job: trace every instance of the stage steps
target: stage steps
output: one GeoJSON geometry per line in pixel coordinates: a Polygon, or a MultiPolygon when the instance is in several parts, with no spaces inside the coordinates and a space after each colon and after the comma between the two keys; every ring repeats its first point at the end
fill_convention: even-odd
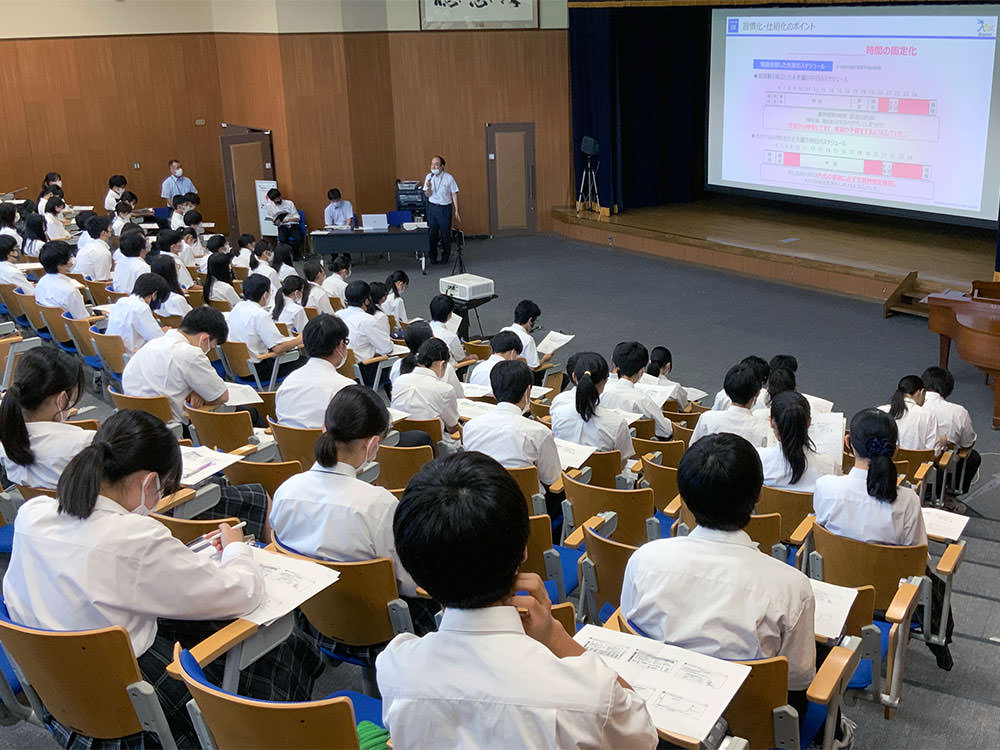
{"type": "Polygon", "coordinates": [[[943,284],[919,279],[917,271],[912,271],[904,279],[884,303],[884,316],[888,317],[894,314],[909,314],[925,318],[929,318],[929,306],[922,301],[928,294],[943,291],[943,284]]]}

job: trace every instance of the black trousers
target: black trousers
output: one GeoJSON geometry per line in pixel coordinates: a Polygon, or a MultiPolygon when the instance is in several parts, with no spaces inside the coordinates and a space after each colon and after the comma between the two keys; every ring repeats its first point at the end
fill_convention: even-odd
{"type": "Polygon", "coordinates": [[[440,262],[445,263],[450,259],[451,247],[451,239],[452,217],[453,208],[451,204],[443,205],[428,203],[426,216],[428,225],[429,253],[432,262],[438,262],[438,252],[437,247],[439,239],[443,249],[440,262]]]}
{"type": "Polygon", "coordinates": [[[278,228],[278,239],[279,243],[291,245],[295,258],[300,257],[300,250],[304,239],[300,224],[281,224],[278,228]]]}

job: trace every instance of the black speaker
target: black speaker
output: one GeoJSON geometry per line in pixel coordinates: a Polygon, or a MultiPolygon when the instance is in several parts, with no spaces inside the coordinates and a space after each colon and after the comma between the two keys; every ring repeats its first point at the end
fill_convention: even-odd
{"type": "Polygon", "coordinates": [[[588,156],[594,156],[599,155],[599,144],[597,140],[589,136],[584,136],[581,141],[581,145],[580,146],[582,153],[588,156]]]}

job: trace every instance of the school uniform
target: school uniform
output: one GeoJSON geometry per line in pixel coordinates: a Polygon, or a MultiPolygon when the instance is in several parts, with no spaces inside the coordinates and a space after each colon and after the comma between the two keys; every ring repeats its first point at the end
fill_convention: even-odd
{"type": "Polygon", "coordinates": [[[552,422],[552,432],[555,438],[594,447],[598,451],[620,450],[623,467],[634,452],[627,420],[618,412],[599,404],[590,420],[584,421],[577,410],[573,396],[554,399],[550,407],[550,414],[552,422]]]}
{"type": "Polygon", "coordinates": [[[56,215],[47,212],[44,214],[46,225],[45,231],[49,241],[61,240],[65,240],[69,239],[71,235],[64,224],[56,215]]]}
{"type": "Polygon", "coordinates": [[[352,205],[350,201],[342,200],[338,205],[332,202],[327,205],[324,210],[324,226],[347,226],[353,217],[354,213],[352,205]]]}
{"type": "Polygon", "coordinates": [[[130,219],[122,217],[116,214],[111,223],[111,230],[113,235],[120,238],[122,230],[126,224],[130,223],[130,219]]]}
{"type": "Polygon", "coordinates": [[[242,299],[231,284],[213,278],[209,295],[209,300],[228,302],[233,307],[241,303],[242,299]]]}
{"type": "Polygon", "coordinates": [[[38,257],[40,253],[40,250],[45,243],[45,240],[33,239],[25,239],[22,250],[25,255],[34,257],[38,257]]]}
{"type": "Polygon", "coordinates": [[[283,281],[289,277],[299,275],[294,267],[287,264],[282,264],[281,268],[277,272],[279,284],[285,282],[283,281]]]}
{"type": "Polygon", "coordinates": [[[198,243],[189,243],[182,240],[177,256],[182,264],[185,268],[197,266],[197,259],[195,249],[198,248],[198,243]]]}
{"type": "Polygon", "coordinates": [[[692,445],[704,436],[720,433],[732,433],[743,437],[756,447],[763,447],[767,445],[770,428],[768,421],[764,418],[755,416],[749,409],[739,406],[732,405],[723,411],[710,411],[701,414],[695,427],[690,441],[692,445]]]}
{"type": "Polygon", "coordinates": [[[938,430],[946,436],[949,443],[958,447],[970,449],[968,457],[964,459],[959,459],[959,473],[965,475],[961,492],[967,492],[981,464],[981,454],[972,447],[977,439],[968,410],[962,405],[948,401],[936,392],[927,390],[925,396],[924,407],[938,418],[938,430]]]}
{"type": "Polygon", "coordinates": [[[808,578],[801,572],[761,551],[744,531],[726,531],[697,526],[688,536],[652,541],[640,547],[630,558],[624,575],[621,600],[621,613],[648,637],[724,660],[753,660],[783,656],[788,658],[788,690],[806,690],[815,674],[816,651],[814,630],[815,600],[808,578]]]}
{"type": "Polygon", "coordinates": [[[89,317],[89,313],[85,305],[82,294],[73,279],[65,275],[46,273],[37,283],[35,287],[35,298],[39,305],[58,307],[69,313],[72,318],[81,319],[89,317]]]}
{"type": "Polygon", "coordinates": [[[333,315],[335,312],[330,301],[330,296],[322,286],[313,282],[307,282],[310,288],[309,291],[308,303],[305,307],[316,309],[319,313],[333,315]]]}
{"type": "Polygon", "coordinates": [[[282,311],[279,315],[278,321],[288,325],[292,333],[296,334],[300,334],[309,320],[302,305],[286,297],[283,306],[282,311]]]}
{"type": "Polygon", "coordinates": [[[408,319],[405,308],[403,296],[397,296],[391,290],[386,300],[382,305],[382,309],[389,315],[392,315],[400,327],[404,322],[408,322],[408,319]]]}
{"type": "Polygon", "coordinates": [[[667,439],[672,437],[672,422],[662,413],[662,408],[658,406],[648,394],[636,388],[634,383],[626,378],[621,377],[613,381],[609,381],[601,395],[601,403],[608,408],[612,408],[634,413],[641,413],[645,419],[654,419],[656,436],[667,439]]]}
{"type": "Polygon", "coordinates": [[[558,479],[561,473],[561,464],[552,431],[543,424],[524,417],[516,404],[500,402],[488,413],[472,418],[463,427],[462,439],[464,450],[478,451],[490,456],[506,468],[534,466],[538,468],[539,481],[544,485],[549,486],[558,479]]]}
{"type": "Polygon", "coordinates": [[[156,320],[150,307],[142,298],[136,295],[131,295],[116,301],[109,312],[106,333],[110,335],[117,335],[122,338],[126,350],[129,354],[133,354],[137,351],[148,341],[163,336],[163,331],[159,324],[156,320]]]}
{"type": "Polygon", "coordinates": [[[188,269],[183,262],[179,255],[171,254],[175,264],[179,284],[183,289],[187,289],[196,284],[188,269]]]}
{"type": "MultiPolygon", "coordinates": [[[[934,412],[918,404],[908,396],[904,397],[905,411],[901,416],[895,420],[898,428],[898,446],[905,450],[921,450],[934,449],[938,443],[938,437],[943,432],[939,427],[937,418],[934,412]]],[[[891,405],[882,405],[877,408],[888,413],[891,405]]]]}
{"type": "MultiPolygon", "coordinates": [[[[725,411],[732,405],[732,401],[723,389],[717,393],[712,407],[712,411],[725,411]]],[[[761,388],[756,397],[753,404],[753,408],[759,408],[770,407],[770,395],[765,388],[761,388]]]]}
{"type": "Polygon", "coordinates": [[[533,338],[529,333],[525,331],[524,327],[518,324],[512,324],[500,330],[503,331],[511,331],[515,333],[521,341],[522,347],[521,357],[523,358],[528,366],[533,369],[538,367],[540,363],[535,342],[533,338]]]}
{"type": "Polygon", "coordinates": [[[346,300],[345,293],[348,282],[343,277],[336,273],[332,273],[327,277],[323,283],[323,288],[330,296],[339,298],[346,306],[346,300]]]}
{"type": "Polygon", "coordinates": [[[891,503],[869,496],[867,486],[867,470],[854,467],[844,476],[825,476],[817,479],[813,499],[816,522],[832,533],[865,542],[906,546],[927,544],[927,536],[921,512],[920,500],[911,488],[898,486],[896,500],[891,503]]]}
{"type": "MultiPolygon", "coordinates": [[[[464,390],[453,365],[450,362],[446,364],[445,373],[443,380],[450,385],[453,389],[457,398],[464,398],[464,390]]],[[[394,362],[390,370],[390,384],[394,386],[401,373],[402,364],[405,357],[399,357],[394,362]]]]}
{"type": "Polygon", "coordinates": [[[7,235],[13,237],[16,243],[16,249],[21,250],[23,243],[23,238],[14,227],[4,227],[0,229],[0,235],[7,235]]]}
{"type": "Polygon", "coordinates": [[[791,484],[792,468],[783,454],[780,443],[770,447],[756,447],[763,467],[763,484],[770,487],[793,490],[800,492],[812,492],[819,477],[829,475],[836,475],[840,473],[840,463],[831,456],[820,454],[808,449],[805,450],[806,468],[796,484],[791,484]]]}
{"type": "Polygon", "coordinates": [[[341,318],[348,327],[349,331],[350,347],[359,362],[381,355],[389,355],[392,351],[393,345],[387,323],[387,319],[380,321],[360,307],[352,306],[337,311],[336,316],[341,318]]]}
{"type": "Polygon", "coordinates": [[[156,312],[162,316],[180,316],[181,318],[191,311],[192,307],[184,296],[175,292],[171,292],[167,300],[160,306],[156,312]]]}
{"type": "Polygon", "coordinates": [[[74,272],[82,274],[85,278],[95,281],[109,281],[112,277],[112,255],[109,244],[99,238],[91,238],[82,248],[78,248],[74,268],[74,272]]]}
{"type": "Polygon", "coordinates": [[[431,321],[430,326],[435,337],[443,341],[448,347],[453,363],[463,362],[466,357],[466,352],[457,334],[450,330],[444,322],[436,321],[431,321]]]}
{"type": "Polygon", "coordinates": [[[640,383],[656,386],[662,388],[669,389],[669,394],[668,399],[674,399],[678,405],[678,409],[682,411],[687,409],[689,401],[686,389],[678,383],[669,379],[665,375],[655,376],[644,373],[640,379],[640,383]]]}
{"type": "Polygon", "coordinates": [[[173,230],[181,230],[185,228],[184,215],[181,213],[175,211],[171,213],[170,220],[170,228],[173,230]]]}
{"type": "Polygon", "coordinates": [[[105,196],[103,204],[106,212],[110,213],[114,212],[120,199],[120,194],[115,192],[113,189],[109,189],[105,196]]]}
{"type": "Polygon", "coordinates": [[[256,274],[261,275],[269,280],[271,287],[272,302],[273,302],[273,298],[280,286],[280,283],[277,271],[267,263],[259,263],[256,268],[251,271],[251,274],[256,274]]]}
{"type": "Polygon", "coordinates": [[[354,380],[341,375],[330,361],[318,357],[312,357],[299,369],[289,374],[277,389],[276,398],[276,416],[279,423],[286,426],[303,429],[317,429],[323,427],[326,408],[334,396],[345,387],[357,384],[354,380]]]}
{"type": "Polygon", "coordinates": [[[259,303],[248,300],[244,300],[233,307],[228,317],[229,335],[229,340],[245,343],[252,356],[258,358],[266,354],[274,347],[288,339],[280,333],[270,315],[259,303]]]}
{"type": "Polygon", "coordinates": [[[498,363],[505,360],[503,356],[493,353],[487,359],[475,365],[471,371],[468,378],[468,383],[488,387],[492,390],[490,375],[494,366],[498,363]]]}
{"type": "Polygon", "coordinates": [[[144,397],[164,396],[168,399],[174,419],[181,422],[187,422],[184,412],[186,400],[191,393],[196,393],[208,403],[218,399],[227,391],[227,386],[202,350],[193,344],[178,330],[171,330],[140,348],[126,363],[122,380],[123,391],[127,396],[144,397]]]}
{"type": "Polygon", "coordinates": [[[27,278],[23,271],[17,268],[15,264],[9,261],[2,261],[0,264],[0,283],[6,284],[10,284],[27,294],[34,294],[34,285],[27,278]]]}
{"type": "Polygon", "coordinates": [[[640,696],[617,682],[617,674],[592,652],[559,659],[545,646],[525,634],[518,611],[509,605],[474,609],[446,608],[438,631],[419,638],[412,634],[399,634],[378,657],[376,674],[383,703],[383,722],[392,735],[393,746],[401,750],[430,747],[505,748],[655,748],[658,734],[640,696]]]}
{"type": "Polygon", "coordinates": [[[12,462],[0,444],[0,459],[9,480],[20,485],[55,490],[64,467],[82,450],[90,445],[96,433],[90,430],[85,430],[77,426],[53,421],[26,422],[30,446],[35,458],[34,464],[23,466],[12,462]]]}
{"type": "Polygon", "coordinates": [[[236,267],[249,268],[252,251],[248,248],[240,248],[234,257],[231,263],[231,267],[236,267]]]}
{"type": "Polygon", "coordinates": [[[393,517],[399,501],[388,490],[357,479],[355,466],[341,462],[329,469],[315,462],[309,470],[291,477],[275,491],[269,524],[280,543],[303,555],[342,562],[358,562],[384,557],[392,561],[400,593],[409,596],[416,596],[416,585],[410,575],[403,567],[396,552],[393,530],[393,517]]]}
{"type": "Polygon", "coordinates": [[[454,389],[448,383],[441,379],[429,368],[417,366],[411,373],[400,375],[393,386],[391,406],[410,415],[414,419],[420,420],[437,418],[441,421],[444,429],[457,425],[459,421],[457,398],[454,389]]]}
{"type": "Polygon", "coordinates": [[[134,257],[122,256],[121,260],[116,263],[112,275],[112,290],[131,294],[135,283],[139,276],[150,271],[148,263],[142,257],[134,257]]]}

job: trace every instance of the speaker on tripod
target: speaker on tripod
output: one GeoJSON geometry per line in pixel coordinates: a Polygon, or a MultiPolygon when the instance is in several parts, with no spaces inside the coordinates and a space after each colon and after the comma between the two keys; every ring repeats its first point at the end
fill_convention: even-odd
{"type": "Polygon", "coordinates": [[[595,157],[599,156],[599,142],[591,136],[584,136],[581,140],[580,148],[585,158],[585,164],[576,205],[576,212],[578,217],[582,210],[600,212],[600,203],[596,176],[600,162],[598,158],[594,164],[595,157]]]}

